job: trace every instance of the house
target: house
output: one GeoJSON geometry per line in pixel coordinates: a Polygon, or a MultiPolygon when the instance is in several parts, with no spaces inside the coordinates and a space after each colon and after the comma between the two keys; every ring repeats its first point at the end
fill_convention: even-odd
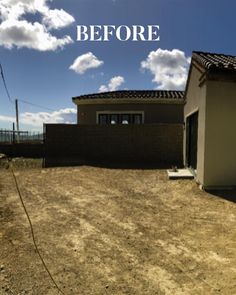
{"type": "Polygon", "coordinates": [[[78,124],[45,124],[45,159],[44,163],[45,167],[88,164],[130,167],[157,167],[161,168],[175,166],[179,167],[183,165],[183,130],[184,92],[180,91],[147,90],[139,91],[135,90],[133,91],[116,91],[83,95],[73,98],[73,102],[77,105],[78,111],[78,124]]]}
{"type": "Polygon", "coordinates": [[[79,165],[83,164],[108,165],[120,165],[123,167],[135,166],[136,167],[148,166],[161,168],[175,166],[183,166],[183,122],[184,92],[180,91],[168,91],[152,90],[138,91],[117,91],[84,95],[73,98],[73,102],[77,105],[78,111],[78,124],[45,124],[45,159],[44,163],[45,167],[49,167],[61,165],[79,165]]]}
{"type": "Polygon", "coordinates": [[[73,98],[73,102],[78,106],[78,125],[46,125],[46,152],[50,165],[56,156],[59,160],[66,156],[65,163],[76,164],[80,158],[88,160],[97,160],[118,161],[127,164],[129,160],[139,165],[143,162],[152,163],[156,167],[169,166],[184,166],[190,169],[193,173],[197,182],[205,189],[228,187],[236,186],[236,135],[234,130],[236,125],[236,56],[193,51],[185,92],[177,91],[151,90],[140,91],[136,90],[118,91],[81,95],[73,98]]]}
{"type": "Polygon", "coordinates": [[[223,187],[236,186],[236,135],[235,131],[236,123],[236,57],[228,55],[202,52],[193,52],[185,94],[184,120],[185,124],[184,133],[184,162],[185,166],[190,167],[195,173],[197,182],[207,189],[223,187]]]}
{"type": "Polygon", "coordinates": [[[77,122],[81,125],[88,125],[103,124],[107,125],[112,124],[155,124],[162,123],[171,124],[178,123],[183,124],[184,92],[180,91],[173,91],[151,90],[139,91],[135,90],[131,91],[127,90],[128,91],[116,91],[83,95],[71,98],[77,106],[78,112],[77,122]]]}

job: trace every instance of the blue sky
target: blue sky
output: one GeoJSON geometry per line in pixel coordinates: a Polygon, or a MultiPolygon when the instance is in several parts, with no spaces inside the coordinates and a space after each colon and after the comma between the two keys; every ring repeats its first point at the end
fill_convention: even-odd
{"type": "MultiPolygon", "coordinates": [[[[0,60],[3,67],[6,80],[12,99],[19,98],[46,107],[52,110],[42,109],[19,102],[21,129],[30,130],[40,130],[43,122],[75,122],[75,108],[70,97],[86,93],[92,93],[100,91],[123,89],[183,89],[184,87],[192,50],[206,51],[236,55],[235,29],[236,25],[235,13],[236,9],[236,2],[232,0],[223,1],[219,0],[84,0],[59,0],[55,1],[39,0],[1,0],[0,7],[0,60]],[[159,25],[161,41],[157,42],[121,42],[114,39],[110,42],[76,42],[76,25],[103,25],[109,24],[118,25],[159,25]],[[84,67],[85,62],[89,64],[89,68],[84,67]],[[73,70],[69,68],[74,64],[73,70]]],[[[7,98],[2,81],[0,81],[0,128],[11,128],[14,117],[14,106],[7,98]]]]}

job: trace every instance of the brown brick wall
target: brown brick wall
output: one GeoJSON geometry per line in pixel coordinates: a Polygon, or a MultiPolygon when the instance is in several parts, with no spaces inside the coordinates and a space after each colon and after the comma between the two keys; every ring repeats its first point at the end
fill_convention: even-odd
{"type": "Polygon", "coordinates": [[[64,165],[74,165],[86,163],[114,163],[127,165],[132,164],[137,166],[145,164],[158,167],[175,165],[182,166],[183,162],[182,156],[183,146],[183,124],[160,124],[138,125],[118,125],[114,126],[84,125],[46,124],[45,157],[45,166],[64,165]]]}

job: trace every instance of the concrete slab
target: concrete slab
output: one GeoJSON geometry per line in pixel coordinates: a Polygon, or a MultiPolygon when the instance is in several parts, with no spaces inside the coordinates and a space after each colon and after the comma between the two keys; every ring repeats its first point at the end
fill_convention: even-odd
{"type": "Polygon", "coordinates": [[[168,178],[173,180],[176,179],[193,179],[194,177],[193,173],[188,169],[177,169],[177,171],[169,170],[167,170],[168,178]]]}

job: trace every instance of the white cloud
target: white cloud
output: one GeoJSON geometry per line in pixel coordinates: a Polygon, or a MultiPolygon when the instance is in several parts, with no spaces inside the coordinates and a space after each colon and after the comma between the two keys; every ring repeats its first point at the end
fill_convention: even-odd
{"type": "Polygon", "coordinates": [[[73,42],[70,36],[67,35],[61,38],[58,38],[50,33],[50,29],[59,29],[67,26],[73,23],[74,19],[72,16],[62,9],[50,9],[47,3],[47,0],[1,0],[0,5],[0,45],[10,49],[14,47],[20,48],[25,47],[41,51],[55,50],[73,42]],[[30,22],[25,19],[26,14],[36,14],[37,12],[41,18],[41,22],[30,22]]]}
{"type": "Polygon", "coordinates": [[[60,10],[56,9],[52,10],[48,9],[47,13],[43,18],[43,23],[50,29],[57,29],[62,28],[69,25],[74,22],[74,18],[69,14],[63,10],[61,8],[60,10]]]}
{"type": "Polygon", "coordinates": [[[25,47],[41,51],[55,50],[73,42],[71,38],[68,35],[61,39],[59,39],[49,33],[44,26],[36,22],[32,24],[26,21],[19,21],[6,21],[0,25],[0,45],[10,49],[14,46],[20,48],[25,47]]]}
{"type": "Polygon", "coordinates": [[[0,122],[5,122],[9,123],[10,121],[10,123],[15,122],[15,118],[10,116],[6,116],[0,115],[0,122]]]}
{"type": "Polygon", "coordinates": [[[92,68],[96,68],[102,65],[103,65],[104,62],[98,59],[92,52],[88,52],[76,58],[73,63],[69,68],[79,74],[83,74],[88,70],[92,68]]]}
{"type": "Polygon", "coordinates": [[[112,78],[111,78],[107,86],[105,85],[101,85],[99,89],[99,92],[116,91],[125,81],[124,77],[120,76],[116,76],[112,78]]]}
{"type": "MultiPolygon", "coordinates": [[[[20,120],[20,125],[22,124],[40,128],[42,128],[44,122],[45,123],[64,123],[68,124],[71,123],[76,123],[76,116],[77,112],[76,109],[72,108],[65,108],[67,109],[62,109],[58,111],[51,112],[51,113],[47,112],[43,112],[33,113],[29,112],[21,113],[20,115],[19,122],[20,120]]],[[[0,121],[3,122],[15,122],[15,118],[10,116],[0,116],[0,121]]]]}
{"type": "Polygon", "coordinates": [[[147,59],[141,62],[141,69],[146,69],[150,71],[154,75],[153,82],[157,84],[157,89],[174,90],[180,90],[184,89],[186,83],[190,61],[190,58],[185,56],[184,52],[177,49],[173,49],[172,51],[166,50],[158,49],[155,51],[151,51],[148,56],[147,59]]]}
{"type": "Polygon", "coordinates": [[[22,113],[20,116],[20,122],[24,124],[32,126],[39,127],[43,125],[43,123],[67,123],[65,124],[71,123],[75,123],[76,121],[76,116],[77,112],[76,109],[72,108],[65,108],[67,109],[62,109],[58,111],[55,111],[51,113],[46,112],[30,113],[31,112],[22,113]]]}

